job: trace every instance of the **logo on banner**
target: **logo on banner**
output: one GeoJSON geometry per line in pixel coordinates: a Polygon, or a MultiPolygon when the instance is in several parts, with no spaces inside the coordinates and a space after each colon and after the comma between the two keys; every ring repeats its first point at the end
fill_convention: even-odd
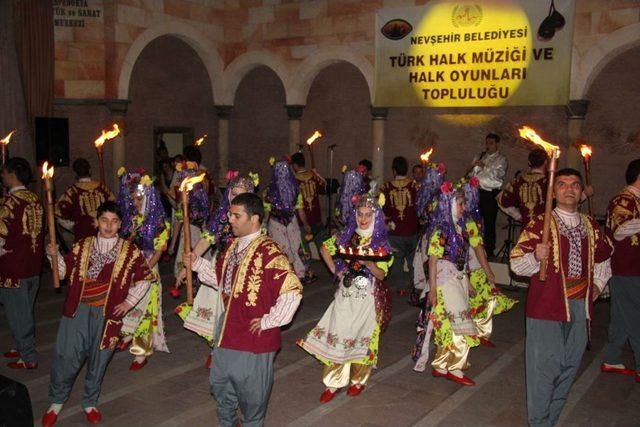
{"type": "Polygon", "coordinates": [[[387,38],[391,40],[400,40],[407,36],[413,29],[412,25],[408,22],[402,19],[394,19],[387,22],[381,29],[381,33],[387,38]]]}
{"type": "Polygon", "coordinates": [[[455,27],[466,27],[477,26],[481,23],[483,16],[482,9],[478,4],[470,5],[466,4],[464,5],[458,5],[453,8],[452,15],[452,22],[455,27]]]}

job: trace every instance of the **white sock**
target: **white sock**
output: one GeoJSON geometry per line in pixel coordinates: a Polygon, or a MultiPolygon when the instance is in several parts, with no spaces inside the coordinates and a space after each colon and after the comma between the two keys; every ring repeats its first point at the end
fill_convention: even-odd
{"type": "Polygon", "coordinates": [[[615,364],[615,365],[604,363],[605,366],[611,368],[621,369],[625,369],[625,366],[622,364],[615,364]]]}
{"type": "Polygon", "coordinates": [[[457,369],[449,371],[451,374],[459,378],[462,378],[464,375],[462,371],[457,369]]]}
{"type": "Polygon", "coordinates": [[[146,356],[136,356],[134,359],[134,361],[140,364],[144,362],[146,360],[146,356]]]}
{"type": "Polygon", "coordinates": [[[92,406],[93,407],[87,407],[83,408],[84,412],[87,413],[91,412],[92,410],[96,410],[97,412],[97,408],[92,406]]]}
{"type": "Polygon", "coordinates": [[[63,406],[63,404],[58,404],[54,403],[53,405],[52,403],[47,411],[47,412],[51,412],[52,410],[57,416],[61,410],[63,406]]]}
{"type": "Polygon", "coordinates": [[[327,387],[327,389],[331,391],[333,393],[335,393],[338,389],[339,388],[327,387]]]}

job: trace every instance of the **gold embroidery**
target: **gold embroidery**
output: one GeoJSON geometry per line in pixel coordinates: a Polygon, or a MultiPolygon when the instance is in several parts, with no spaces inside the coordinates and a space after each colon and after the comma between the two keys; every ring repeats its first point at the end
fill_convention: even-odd
{"type": "Polygon", "coordinates": [[[251,275],[249,277],[247,284],[247,300],[245,303],[246,306],[256,306],[256,302],[258,298],[259,289],[260,289],[262,269],[262,260],[263,254],[259,252],[255,257],[254,263],[252,269],[251,275]]]}
{"type": "Polygon", "coordinates": [[[251,243],[250,243],[246,253],[242,261],[238,267],[236,276],[234,281],[233,288],[233,297],[237,299],[243,291],[245,280],[251,261],[253,258],[256,251],[260,245],[268,239],[266,236],[260,236],[251,243]]]}
{"type": "Polygon", "coordinates": [[[279,270],[292,271],[291,264],[288,258],[284,254],[280,254],[273,258],[269,261],[265,268],[267,269],[275,269],[279,270]]]}
{"type": "Polygon", "coordinates": [[[279,294],[281,295],[290,292],[295,292],[300,295],[302,295],[303,287],[298,277],[291,271],[289,271],[284,273],[288,275],[286,276],[280,290],[279,294]]]}
{"type": "Polygon", "coordinates": [[[43,226],[42,218],[43,216],[43,210],[40,204],[31,203],[24,207],[22,218],[22,234],[31,237],[31,244],[32,252],[36,251],[37,244],[42,232],[43,226]]]}
{"type": "Polygon", "coordinates": [[[551,239],[553,254],[552,256],[554,264],[554,271],[559,273],[560,269],[561,260],[560,255],[560,243],[558,235],[558,225],[556,221],[554,216],[551,217],[552,223],[550,228],[551,234],[551,239]]]}
{"type": "Polygon", "coordinates": [[[412,206],[412,202],[411,193],[408,187],[409,180],[404,180],[400,181],[392,181],[391,185],[393,188],[389,191],[389,195],[391,200],[391,204],[398,212],[398,219],[403,220],[405,216],[404,212],[406,208],[412,206]]]}

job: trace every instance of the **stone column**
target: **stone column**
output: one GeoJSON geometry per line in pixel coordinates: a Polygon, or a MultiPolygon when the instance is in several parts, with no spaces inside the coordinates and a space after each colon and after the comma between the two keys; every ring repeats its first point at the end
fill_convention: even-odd
{"type": "Polygon", "coordinates": [[[375,107],[371,106],[372,122],[372,158],[373,168],[372,173],[374,178],[378,181],[379,185],[382,185],[384,181],[384,153],[385,131],[385,124],[389,109],[385,107],[375,107]]]}
{"type": "Polygon", "coordinates": [[[289,121],[289,154],[297,152],[299,147],[300,141],[300,127],[301,119],[305,105],[286,105],[285,108],[286,108],[289,121]]]}
{"type": "Polygon", "coordinates": [[[219,105],[215,107],[218,120],[218,166],[218,185],[224,185],[229,165],[228,153],[229,149],[229,123],[231,112],[234,106],[226,105],[219,105]]]}
{"type": "Polygon", "coordinates": [[[568,145],[565,149],[566,155],[566,165],[577,170],[581,170],[582,159],[578,150],[574,145],[578,140],[582,138],[582,127],[587,113],[589,102],[588,100],[570,100],[565,109],[568,121],[568,145]]]}
{"type": "MultiPolygon", "coordinates": [[[[121,131],[118,137],[106,144],[112,145],[112,176],[114,184],[113,188],[117,190],[119,185],[117,171],[122,166],[126,166],[126,148],[125,144],[126,122],[126,112],[130,101],[125,99],[114,99],[112,100],[107,100],[106,105],[110,112],[113,122],[117,124],[120,127],[121,131]]],[[[105,173],[107,174],[106,181],[109,182],[108,175],[108,170],[105,165],[105,173]]]]}

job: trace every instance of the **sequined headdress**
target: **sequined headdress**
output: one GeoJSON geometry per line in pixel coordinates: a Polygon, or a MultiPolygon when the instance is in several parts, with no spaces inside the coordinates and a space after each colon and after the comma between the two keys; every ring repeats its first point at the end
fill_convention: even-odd
{"type": "Polygon", "coordinates": [[[344,174],[342,184],[340,187],[337,204],[338,216],[339,221],[343,224],[346,224],[354,208],[353,201],[353,197],[359,195],[366,193],[366,185],[364,181],[364,175],[365,171],[364,167],[358,167],[357,169],[346,171],[344,174]]]}
{"type": "Polygon", "coordinates": [[[266,195],[267,200],[272,206],[272,212],[277,212],[281,215],[293,216],[295,212],[295,208],[299,191],[299,184],[288,161],[282,160],[274,163],[270,180],[266,195]]]}

